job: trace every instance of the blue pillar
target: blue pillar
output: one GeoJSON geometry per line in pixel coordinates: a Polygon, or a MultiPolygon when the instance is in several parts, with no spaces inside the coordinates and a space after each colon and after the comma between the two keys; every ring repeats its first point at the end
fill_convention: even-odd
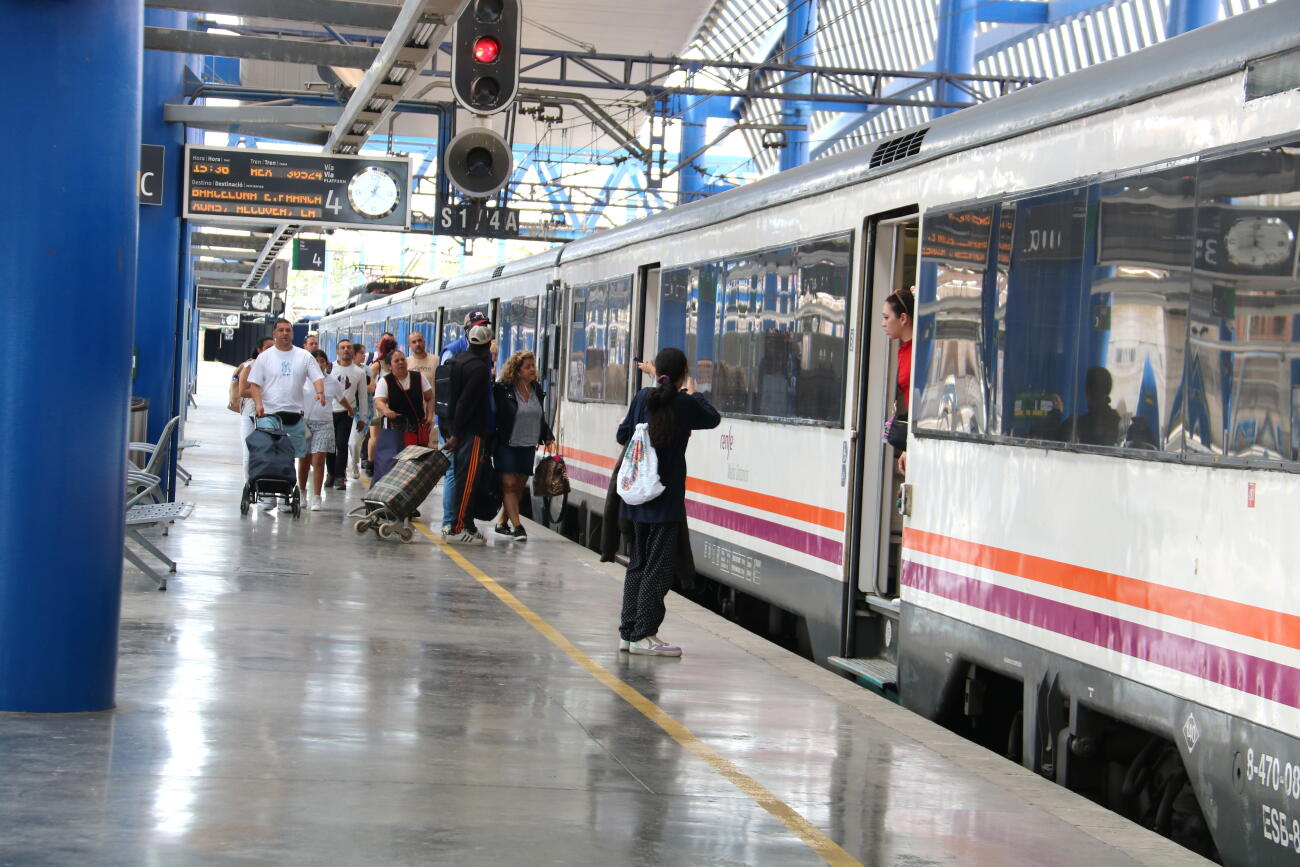
{"type": "MultiPolygon", "coordinates": [[[[938,31],[935,56],[935,68],[937,72],[964,75],[975,74],[975,38],[977,34],[977,0],[938,0],[938,31]]],[[[941,102],[972,102],[970,95],[948,83],[942,83],[936,90],[936,99],[941,102]]],[[[932,115],[938,117],[956,110],[935,108],[932,115]]]]}
{"type": "Polygon", "coordinates": [[[0,712],[70,712],[103,710],[113,707],[121,588],[125,451],[130,391],[130,358],[138,218],[135,177],[139,154],[142,17],[140,0],[66,0],[58,3],[0,0],[0,18],[14,35],[0,60],[11,116],[22,119],[24,133],[11,137],[9,160],[22,170],[10,172],[11,202],[25,204],[0,210],[0,229],[9,253],[0,260],[0,317],[14,329],[73,328],[76,351],[60,352],[51,345],[13,356],[10,374],[0,384],[0,401],[17,422],[0,426],[0,452],[8,456],[0,485],[0,567],[0,712]],[[70,416],[50,406],[51,395],[67,388],[76,408],[70,416]],[[42,406],[53,414],[40,421],[42,406]]]}
{"type": "Polygon", "coordinates": [[[1218,21],[1220,14],[1220,0],[1171,0],[1167,15],[1166,26],[1166,37],[1170,38],[1218,21]]]}
{"type": "MultiPolygon", "coordinates": [[[[184,140],[183,125],[163,122],[163,105],[183,102],[183,76],[188,56],[174,52],[144,51],[141,108],[141,142],[165,147],[162,205],[141,205],[134,334],[137,363],[132,395],[149,399],[148,440],[156,441],[167,421],[183,409],[189,368],[185,335],[189,287],[183,282],[189,252],[182,247],[181,205],[184,140]]],[[[146,25],[180,29],[187,27],[186,14],[149,9],[145,14],[146,25]]],[[[164,483],[170,491],[175,483],[170,471],[164,483]]]]}
{"type": "MultiPolygon", "coordinates": [[[[814,34],[816,26],[817,0],[789,0],[783,44],[782,58],[785,63],[810,65],[816,63],[816,38],[814,34]]],[[[806,129],[786,132],[786,144],[780,155],[780,170],[786,170],[807,163],[809,158],[809,132],[807,127],[811,120],[811,105],[808,101],[783,100],[780,123],[788,125],[802,125],[806,129]]],[[[807,94],[811,92],[811,77],[803,76],[786,83],[784,90],[787,94],[807,94]]]]}
{"type": "MultiPolygon", "coordinates": [[[[687,103],[683,116],[680,152],[683,159],[697,152],[706,145],[707,122],[709,115],[707,104],[711,98],[693,97],[684,97],[687,103]]],[[[681,168],[679,175],[679,204],[691,202],[703,197],[702,191],[705,185],[705,178],[696,168],[696,163],[681,168]]]]}

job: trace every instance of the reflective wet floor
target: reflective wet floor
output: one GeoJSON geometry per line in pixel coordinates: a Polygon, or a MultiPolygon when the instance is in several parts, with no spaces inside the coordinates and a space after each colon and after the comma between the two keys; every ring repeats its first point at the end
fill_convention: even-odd
{"type": "MultiPolygon", "coordinates": [[[[818,864],[1165,864],[1195,860],[1178,848],[915,717],[674,597],[662,635],[686,648],[682,660],[631,657],[616,650],[620,570],[533,524],[529,541],[462,549],[463,565],[425,536],[408,546],[355,535],[344,515],[363,488],[329,492],[321,512],[238,514],[241,473],[237,417],[223,408],[228,367],[205,364],[187,435],[204,443],[184,456],[195,481],[180,494],[198,508],[160,544],[181,563],[165,594],[129,565],[124,578],[118,708],[109,713],[59,716],[0,715],[0,864],[818,864]]],[[[441,487],[425,506],[436,516],[441,487]]]]}

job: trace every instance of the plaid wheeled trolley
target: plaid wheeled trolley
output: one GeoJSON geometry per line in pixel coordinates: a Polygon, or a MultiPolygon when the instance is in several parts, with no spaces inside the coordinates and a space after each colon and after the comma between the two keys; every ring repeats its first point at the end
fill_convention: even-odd
{"type": "Polygon", "coordinates": [[[393,468],[386,473],[363,496],[361,505],[348,514],[357,518],[353,528],[359,536],[373,529],[379,538],[386,539],[396,535],[404,544],[413,541],[415,532],[412,522],[417,509],[443,476],[449,465],[448,456],[438,449],[414,445],[405,447],[396,457],[393,468]]]}

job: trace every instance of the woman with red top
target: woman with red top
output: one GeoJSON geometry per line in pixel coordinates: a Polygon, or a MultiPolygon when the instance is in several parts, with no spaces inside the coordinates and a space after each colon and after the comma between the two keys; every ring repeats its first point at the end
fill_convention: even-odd
{"type": "MultiPolygon", "coordinates": [[[[900,289],[891,294],[882,306],[881,326],[889,339],[902,341],[897,352],[897,396],[895,404],[895,419],[906,422],[908,418],[912,366],[911,361],[915,301],[912,289],[900,289]]],[[[900,473],[906,473],[906,452],[904,446],[898,457],[898,468],[900,473]]]]}

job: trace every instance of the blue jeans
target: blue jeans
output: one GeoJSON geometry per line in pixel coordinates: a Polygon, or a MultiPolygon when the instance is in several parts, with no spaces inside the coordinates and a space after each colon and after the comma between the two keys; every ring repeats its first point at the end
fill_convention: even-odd
{"type": "MultiPolygon", "coordinates": [[[[444,528],[449,527],[454,523],[455,509],[455,460],[454,453],[448,452],[449,465],[443,477],[442,524],[444,528]]],[[[442,440],[445,446],[446,439],[444,436],[442,440]]]]}

